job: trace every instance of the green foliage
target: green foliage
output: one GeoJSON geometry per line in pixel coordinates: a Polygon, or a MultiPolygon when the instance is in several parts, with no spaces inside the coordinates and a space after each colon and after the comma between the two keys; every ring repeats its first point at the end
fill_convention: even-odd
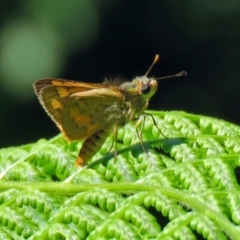
{"type": "Polygon", "coordinates": [[[240,229],[240,190],[238,181],[239,177],[240,127],[218,119],[179,112],[147,112],[152,114],[161,132],[157,128],[154,124],[151,117],[146,118],[142,134],[144,150],[138,139],[134,125],[128,124],[118,131],[118,155],[114,160],[114,152],[106,153],[112,143],[112,135],[108,138],[100,150],[88,165],[82,168],[74,166],[75,160],[82,143],[67,143],[60,135],[50,140],[40,140],[34,144],[30,144],[19,147],[12,147],[0,150],[0,239],[136,239],[198,239],[199,235],[203,239],[239,239],[240,229]]]}

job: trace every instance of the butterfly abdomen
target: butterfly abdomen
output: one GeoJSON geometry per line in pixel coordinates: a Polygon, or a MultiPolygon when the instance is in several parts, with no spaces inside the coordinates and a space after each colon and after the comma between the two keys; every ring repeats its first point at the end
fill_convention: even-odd
{"type": "Polygon", "coordinates": [[[112,129],[102,129],[91,136],[84,141],[79,153],[76,163],[77,166],[81,165],[85,165],[87,162],[87,161],[91,159],[101,147],[104,142],[109,135],[111,133],[112,129]]]}

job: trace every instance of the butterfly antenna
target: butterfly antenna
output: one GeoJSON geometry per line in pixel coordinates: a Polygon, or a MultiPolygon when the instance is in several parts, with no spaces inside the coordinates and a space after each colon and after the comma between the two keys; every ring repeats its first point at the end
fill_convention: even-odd
{"type": "Polygon", "coordinates": [[[157,78],[154,79],[156,80],[160,80],[169,78],[180,77],[187,76],[187,72],[186,71],[182,71],[178,73],[173,75],[163,77],[157,78]]]}
{"type": "Polygon", "coordinates": [[[160,57],[157,53],[156,55],[153,62],[144,76],[147,76],[151,70],[152,68],[155,64],[160,58],[160,57]]]}

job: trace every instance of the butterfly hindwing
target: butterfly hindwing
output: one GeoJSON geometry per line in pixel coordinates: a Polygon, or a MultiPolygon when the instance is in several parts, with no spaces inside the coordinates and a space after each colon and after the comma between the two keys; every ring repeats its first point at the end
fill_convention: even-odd
{"type": "Polygon", "coordinates": [[[122,115],[122,110],[121,106],[125,103],[122,95],[119,90],[112,91],[108,88],[101,88],[99,89],[95,89],[88,91],[80,92],[73,94],[68,98],[64,104],[62,112],[62,130],[65,136],[70,140],[78,140],[87,138],[102,129],[111,129],[114,125],[118,123],[119,119],[122,115]]]}

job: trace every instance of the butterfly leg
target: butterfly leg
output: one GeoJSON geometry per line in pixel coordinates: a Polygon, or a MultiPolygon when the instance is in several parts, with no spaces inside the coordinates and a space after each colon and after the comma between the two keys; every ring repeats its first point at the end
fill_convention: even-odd
{"type": "Polygon", "coordinates": [[[142,134],[145,123],[146,117],[147,116],[143,115],[143,119],[138,119],[135,126],[136,128],[136,132],[139,139],[142,147],[145,153],[148,155],[148,153],[145,148],[143,143],[142,134]],[[139,125],[140,125],[141,123],[141,127],[139,132],[137,128],[139,125]]]}
{"type": "Polygon", "coordinates": [[[158,130],[163,137],[166,138],[167,138],[160,129],[157,124],[155,119],[152,114],[146,113],[144,112],[143,114],[146,116],[150,116],[152,119],[154,125],[158,130]]]}
{"type": "Polygon", "coordinates": [[[113,137],[112,142],[110,147],[106,153],[109,153],[112,149],[114,145],[114,158],[116,161],[117,155],[117,139],[118,127],[116,124],[113,131],[113,137]]]}
{"type": "Polygon", "coordinates": [[[116,124],[114,128],[112,142],[110,147],[107,151],[106,153],[109,153],[112,149],[114,145],[115,149],[117,148],[117,131],[118,129],[116,124]]]}

